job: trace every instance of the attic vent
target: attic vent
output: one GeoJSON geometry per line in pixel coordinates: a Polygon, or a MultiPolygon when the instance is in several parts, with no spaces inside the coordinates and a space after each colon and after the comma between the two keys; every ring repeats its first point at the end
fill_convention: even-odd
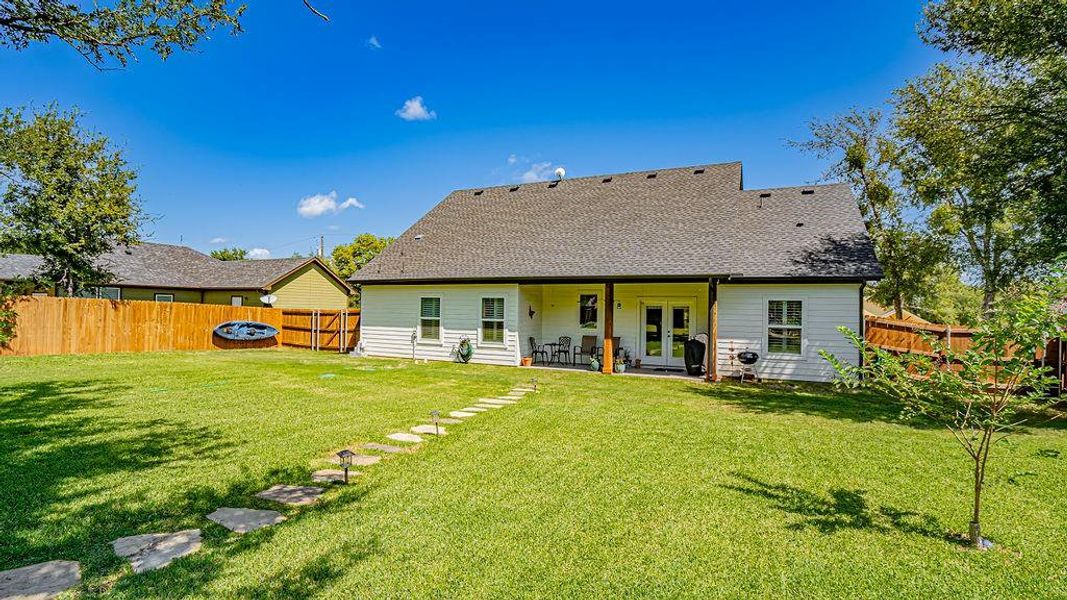
{"type": "Polygon", "coordinates": [[[482,195],[483,191],[484,190],[478,190],[474,192],[474,195],[477,196],[482,195]]]}
{"type": "Polygon", "coordinates": [[[646,176],[647,179],[654,179],[657,177],[657,173],[651,173],[646,176]]]}
{"type": "Polygon", "coordinates": [[[771,193],[769,192],[764,192],[759,195],[760,198],[767,198],[771,197],[771,193]]]}
{"type": "Polygon", "coordinates": [[[514,186],[509,189],[509,192],[514,192],[520,189],[520,187],[518,186],[514,186]]]}
{"type": "Polygon", "coordinates": [[[553,188],[557,187],[558,183],[558,181],[554,182],[553,182],[548,185],[548,188],[553,188]]]}
{"type": "Polygon", "coordinates": [[[424,236],[422,234],[418,234],[414,236],[414,240],[419,241],[421,241],[422,240],[424,236]]]}
{"type": "Polygon", "coordinates": [[[802,222],[798,222],[797,224],[796,222],[796,227],[803,227],[804,224],[802,222]]]}
{"type": "Polygon", "coordinates": [[[607,177],[603,179],[602,178],[602,183],[609,183],[612,181],[612,177],[607,177]]]}
{"type": "Polygon", "coordinates": [[[814,190],[810,189],[804,189],[806,190],[802,190],[801,193],[803,195],[810,195],[814,194],[814,190]]]}
{"type": "Polygon", "coordinates": [[[695,169],[693,173],[697,175],[706,173],[705,172],[705,169],[701,168],[702,169],[695,169]]]}

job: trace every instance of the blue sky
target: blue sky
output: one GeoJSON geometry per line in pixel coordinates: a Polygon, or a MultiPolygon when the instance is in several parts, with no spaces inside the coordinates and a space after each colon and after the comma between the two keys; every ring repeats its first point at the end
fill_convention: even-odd
{"type": "Polygon", "coordinates": [[[267,249],[274,258],[310,251],[322,233],[330,247],[364,231],[396,236],[453,189],[510,183],[565,167],[569,176],[741,160],[748,189],[817,181],[824,165],[786,145],[786,140],[803,138],[810,118],[833,115],[854,106],[880,106],[893,89],[941,57],[917,40],[921,1],[733,3],[545,2],[541,3],[471,2],[448,7],[439,3],[318,0],[317,6],[332,17],[326,24],[304,10],[299,0],[250,2],[241,36],[217,32],[194,53],[174,55],[166,63],[147,53],[123,71],[97,72],[66,46],[54,43],[19,52],[0,47],[0,105],[76,105],[87,113],[86,125],[111,137],[139,170],[139,197],[155,221],[144,231],[150,239],[208,249],[230,245],[267,249]],[[397,112],[417,96],[423,101],[406,115],[434,118],[406,121],[397,112]],[[297,208],[306,198],[304,217],[297,208]]]}

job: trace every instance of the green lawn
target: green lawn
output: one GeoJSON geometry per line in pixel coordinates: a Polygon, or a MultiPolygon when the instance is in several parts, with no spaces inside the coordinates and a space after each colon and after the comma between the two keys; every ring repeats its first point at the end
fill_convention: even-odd
{"type": "Polygon", "coordinates": [[[997,449],[986,497],[985,529],[999,548],[979,554],[955,541],[969,519],[969,465],[946,431],[897,421],[895,408],[870,397],[840,394],[825,386],[707,386],[686,381],[481,366],[362,360],[322,353],[252,351],[0,359],[0,571],[54,558],[83,562],[83,597],[174,598],[630,596],[695,597],[1067,597],[1067,430],[1061,425],[1033,429],[997,449]],[[458,410],[482,395],[499,393],[536,375],[542,392],[449,429],[450,435],[366,469],[353,485],[332,489],[318,506],[283,510],[290,518],[280,525],[240,537],[202,518],[218,506],[277,508],[251,495],[275,482],[302,484],[340,446],[376,441],[419,422],[431,409],[458,410]],[[204,529],[204,550],[159,571],[134,576],[108,544],[116,537],[192,527],[204,529]]]}

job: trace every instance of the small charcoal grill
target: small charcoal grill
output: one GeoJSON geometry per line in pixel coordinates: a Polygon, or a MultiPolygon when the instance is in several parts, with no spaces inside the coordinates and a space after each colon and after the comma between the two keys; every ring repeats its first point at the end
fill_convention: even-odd
{"type": "Polygon", "coordinates": [[[754,352],[746,350],[737,354],[737,360],[741,363],[740,378],[741,382],[745,381],[746,376],[751,376],[754,381],[759,381],[759,376],[755,366],[759,359],[759,355],[754,352]]]}

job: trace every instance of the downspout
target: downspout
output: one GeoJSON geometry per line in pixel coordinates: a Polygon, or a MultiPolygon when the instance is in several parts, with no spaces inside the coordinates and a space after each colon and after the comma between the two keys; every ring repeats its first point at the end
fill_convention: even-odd
{"type": "MultiPolygon", "coordinates": [[[[859,291],[859,327],[858,332],[862,340],[866,341],[866,334],[865,327],[866,321],[864,313],[864,295],[866,284],[865,280],[860,284],[859,291]]],[[[864,363],[864,353],[862,347],[859,352],[859,360],[858,367],[862,370],[864,363]]]]}

